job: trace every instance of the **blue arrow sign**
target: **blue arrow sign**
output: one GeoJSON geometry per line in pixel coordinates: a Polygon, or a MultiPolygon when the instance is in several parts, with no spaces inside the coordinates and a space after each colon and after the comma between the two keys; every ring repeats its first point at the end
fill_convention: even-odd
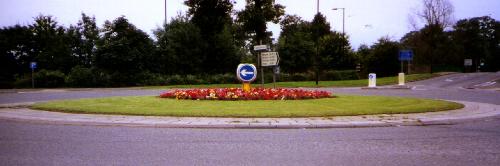
{"type": "Polygon", "coordinates": [[[399,60],[402,61],[408,61],[413,60],[413,54],[412,50],[401,50],[399,53],[399,60]]]}
{"type": "Polygon", "coordinates": [[[241,64],[239,65],[238,65],[236,73],[239,80],[243,82],[249,82],[254,81],[257,75],[257,71],[255,66],[252,64],[241,64]]]}
{"type": "Polygon", "coordinates": [[[31,70],[32,69],[36,69],[37,67],[37,63],[35,62],[31,62],[30,65],[31,70]]]}

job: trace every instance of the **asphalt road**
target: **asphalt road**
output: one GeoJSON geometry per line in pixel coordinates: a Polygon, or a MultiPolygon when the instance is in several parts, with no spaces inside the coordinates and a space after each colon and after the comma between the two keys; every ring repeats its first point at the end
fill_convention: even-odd
{"type": "MultiPolygon", "coordinates": [[[[370,128],[314,129],[281,129],[267,130],[245,129],[180,129],[156,128],[55,125],[19,122],[0,120],[0,165],[500,165],[500,116],[485,120],[455,125],[398,127],[370,128]]],[[[450,75],[430,80],[412,83],[416,88],[412,90],[363,90],[355,88],[327,89],[339,93],[350,93],[366,95],[410,96],[482,102],[500,104],[500,91],[475,86],[499,78],[497,73],[475,73],[450,75]]],[[[0,93],[0,103],[39,101],[58,99],[126,95],[156,95],[162,91],[148,90],[107,90],[71,91],[52,91],[16,93],[0,93]]]]}

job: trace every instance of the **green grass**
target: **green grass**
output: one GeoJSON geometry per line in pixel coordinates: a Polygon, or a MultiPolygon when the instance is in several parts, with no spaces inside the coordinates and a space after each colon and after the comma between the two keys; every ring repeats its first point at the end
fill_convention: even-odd
{"type": "Polygon", "coordinates": [[[119,97],[73,100],[65,100],[42,103],[38,103],[32,106],[36,109],[74,113],[118,114],[129,115],[164,116],[195,117],[322,117],[377,114],[417,113],[422,112],[439,111],[463,108],[463,105],[451,102],[427,99],[393,97],[371,96],[361,96],[341,95],[334,98],[330,98],[310,100],[265,101],[209,101],[183,100],[167,99],[151,96],[129,97],[119,97]]]}
{"type": "MultiPolygon", "coordinates": [[[[318,86],[316,86],[315,81],[291,82],[277,82],[276,85],[278,87],[285,87],[292,88],[297,87],[360,87],[368,85],[368,79],[362,79],[360,80],[353,80],[331,81],[320,81],[318,86]]],[[[208,85],[179,85],[157,86],[152,86],[144,87],[144,89],[160,89],[183,88],[228,88],[241,87],[241,84],[210,84],[208,85]]],[[[410,82],[427,79],[439,76],[439,74],[414,74],[405,76],[406,82],[410,82]]],[[[377,86],[386,85],[398,84],[398,77],[396,76],[394,77],[389,77],[377,78],[377,86]]],[[[274,87],[273,83],[267,83],[264,87],[274,87]]],[[[253,82],[253,86],[260,86],[260,82],[253,82]]]]}

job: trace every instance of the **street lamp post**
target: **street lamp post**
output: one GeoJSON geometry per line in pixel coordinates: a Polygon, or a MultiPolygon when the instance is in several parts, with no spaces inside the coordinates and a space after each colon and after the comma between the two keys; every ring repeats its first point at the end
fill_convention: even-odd
{"type": "Polygon", "coordinates": [[[331,10],[342,10],[343,14],[342,12],[343,19],[342,24],[342,31],[344,35],[345,33],[345,8],[334,8],[331,10]]]}
{"type": "Polygon", "coordinates": [[[165,24],[167,24],[167,0],[164,0],[164,20],[165,18],[164,23],[165,24]]]}

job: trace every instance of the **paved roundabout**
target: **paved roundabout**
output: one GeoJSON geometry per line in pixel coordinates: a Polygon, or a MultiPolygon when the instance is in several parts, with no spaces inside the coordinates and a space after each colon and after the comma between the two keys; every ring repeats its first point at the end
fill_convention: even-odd
{"type": "Polygon", "coordinates": [[[8,90],[0,92],[0,103],[4,104],[1,110],[0,127],[0,165],[500,165],[500,118],[497,114],[500,103],[500,91],[495,87],[482,87],[483,83],[499,79],[499,73],[475,73],[473,74],[455,74],[409,84],[413,89],[397,89],[321,88],[336,93],[366,95],[403,96],[439,99],[462,102],[466,106],[463,110],[429,113],[433,115],[389,115],[329,118],[313,118],[280,120],[272,119],[219,119],[215,122],[200,118],[189,118],[183,119],[159,117],[129,117],[109,115],[99,115],[67,114],[52,112],[32,111],[11,103],[48,101],[52,100],[118,96],[159,95],[162,90],[116,89],[40,90],[36,91],[20,90],[8,90]],[[248,129],[252,123],[254,128],[259,127],[267,129],[248,129]],[[315,128],[326,124],[328,128],[315,128]],[[74,121],[68,120],[66,116],[71,116],[74,121]],[[275,128],[285,126],[292,129],[275,128]]]}
{"type": "MultiPolygon", "coordinates": [[[[7,120],[25,121],[42,123],[63,124],[130,126],[168,127],[183,128],[327,128],[350,127],[378,127],[420,125],[431,125],[454,124],[468,121],[479,120],[500,115],[499,92],[495,89],[491,90],[473,89],[475,85],[479,85],[486,80],[495,80],[500,74],[495,73],[487,74],[458,74],[445,76],[433,79],[409,84],[410,89],[392,88],[392,86],[385,86],[378,89],[348,88],[322,88],[322,90],[344,93],[368,95],[383,95],[429,97],[444,99],[464,104],[465,108],[457,110],[425,113],[368,115],[356,116],[293,118],[202,118],[139,116],[102,115],[94,114],[78,114],[62,113],[34,110],[27,108],[32,102],[0,104],[0,118],[7,120]],[[486,99],[486,103],[474,101],[486,99]],[[478,94],[482,96],[475,98],[478,94]],[[439,97],[443,94],[447,96],[439,97]]],[[[21,91],[16,93],[25,96],[50,94],[55,96],[62,93],[72,98],[87,97],[86,95],[94,93],[95,97],[131,95],[157,95],[162,91],[156,90],[110,89],[66,90],[21,91]],[[84,95],[70,95],[81,93],[84,95]]],[[[49,95],[48,100],[54,99],[49,95]]],[[[8,95],[11,93],[3,93],[8,95]]]]}
{"type": "Polygon", "coordinates": [[[454,101],[465,105],[465,107],[457,110],[422,113],[402,114],[389,114],[350,116],[324,117],[294,118],[215,118],[193,117],[172,117],[150,116],[101,115],[97,114],[76,114],[33,110],[26,107],[33,103],[28,103],[6,104],[0,105],[0,119],[22,121],[40,123],[61,124],[82,125],[134,126],[155,127],[190,128],[334,128],[357,127],[380,127],[422,125],[444,125],[483,119],[500,115],[500,105],[488,104],[472,102],[454,101]]]}

